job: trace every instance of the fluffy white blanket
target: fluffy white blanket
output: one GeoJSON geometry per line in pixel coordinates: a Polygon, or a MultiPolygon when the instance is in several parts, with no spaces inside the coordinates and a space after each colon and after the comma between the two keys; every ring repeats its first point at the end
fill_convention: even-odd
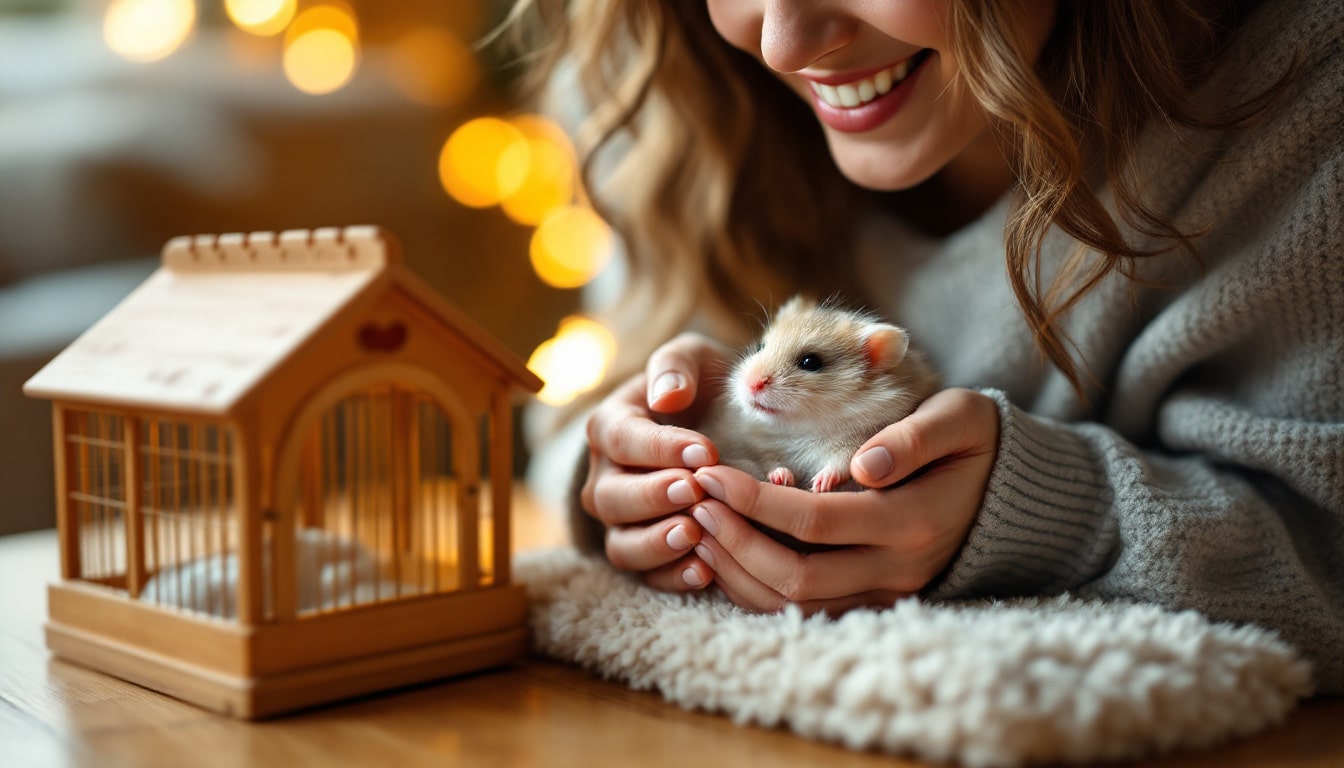
{"type": "Polygon", "coordinates": [[[1212,623],[1192,612],[1173,613],[1151,606],[1094,602],[1062,598],[938,605],[909,600],[883,611],[854,611],[835,620],[791,610],[777,615],[752,615],[711,594],[683,596],[660,593],[568,548],[520,554],[515,572],[528,591],[535,649],[550,657],[575,664],[638,689],[654,689],[681,707],[724,713],[738,722],[788,728],[807,738],[970,766],[1013,766],[1043,762],[1097,762],[1210,745],[1276,725],[1310,690],[1310,669],[1293,650],[1266,630],[1212,623]]]}

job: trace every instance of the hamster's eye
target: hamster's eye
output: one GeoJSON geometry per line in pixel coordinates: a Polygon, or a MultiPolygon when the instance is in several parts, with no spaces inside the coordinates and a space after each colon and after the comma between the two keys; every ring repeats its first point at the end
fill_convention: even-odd
{"type": "Polygon", "coordinates": [[[821,356],[814,353],[807,353],[800,357],[797,363],[798,367],[806,371],[813,372],[821,370],[824,366],[824,362],[821,356]]]}

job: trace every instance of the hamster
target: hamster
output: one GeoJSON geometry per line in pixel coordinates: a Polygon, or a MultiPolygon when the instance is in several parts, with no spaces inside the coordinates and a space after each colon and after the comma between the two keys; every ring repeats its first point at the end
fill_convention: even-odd
{"type": "Polygon", "coordinates": [[[779,485],[808,484],[814,493],[861,488],[850,476],[849,464],[857,449],[880,430],[910,414],[921,401],[939,389],[939,378],[917,350],[911,349],[906,331],[871,314],[796,296],[784,304],[768,324],[757,348],[745,352],[730,372],[724,392],[712,403],[702,429],[720,451],[720,462],[779,485]]]}

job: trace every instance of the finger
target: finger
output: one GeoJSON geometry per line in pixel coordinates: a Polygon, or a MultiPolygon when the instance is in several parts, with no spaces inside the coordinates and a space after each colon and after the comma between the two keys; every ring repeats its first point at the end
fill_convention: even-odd
{"type": "Polygon", "coordinates": [[[903,559],[886,549],[872,546],[859,546],[819,552],[801,553],[772,539],[750,525],[746,519],[721,504],[709,501],[696,506],[693,511],[694,518],[740,568],[771,592],[788,602],[820,608],[838,607],[837,600],[849,605],[867,604],[866,600],[852,601],[853,596],[864,594],[910,592],[924,586],[923,570],[918,563],[907,566],[903,559]]]}
{"type": "Polygon", "coordinates": [[[897,509],[890,492],[842,492],[816,493],[803,489],[760,482],[745,473],[722,465],[697,469],[694,478],[707,497],[720,501],[740,515],[787,534],[805,543],[835,545],[876,544],[888,539],[897,509]]]}
{"type": "Polygon", "coordinates": [[[727,348],[698,334],[684,333],[658,348],[650,357],[645,369],[647,385],[646,403],[651,410],[662,413],[675,413],[689,408],[695,400],[703,375],[720,361],[728,359],[731,353],[727,348]]]}
{"type": "Polygon", "coordinates": [[[690,592],[705,589],[713,583],[714,573],[697,555],[691,553],[670,564],[645,572],[642,577],[645,584],[653,588],[669,592],[690,592]]]}
{"type": "Polygon", "coordinates": [[[689,508],[703,497],[704,493],[690,472],[684,469],[671,469],[642,473],[627,472],[613,469],[599,474],[594,482],[591,513],[608,525],[622,525],[647,521],[689,508]]]}
{"type": "Polygon", "coordinates": [[[665,519],[645,525],[612,526],[607,529],[605,543],[607,559],[613,567],[623,571],[644,572],[665,566],[692,553],[693,547],[702,539],[702,528],[687,515],[672,515],[665,519]]]}
{"type": "Polygon", "coordinates": [[[614,526],[607,529],[606,542],[606,552],[610,563],[620,570],[644,572],[667,565],[691,553],[694,546],[703,536],[702,530],[688,515],[677,515],[646,525],[614,526]]]}
{"type": "Polygon", "coordinates": [[[718,546],[712,538],[706,537],[696,546],[696,554],[714,573],[714,583],[736,605],[750,611],[764,613],[773,613],[782,610],[788,603],[783,597],[771,591],[731,561],[731,557],[718,546]]]}
{"type": "Polygon", "coordinates": [[[655,424],[640,407],[619,401],[613,401],[597,407],[587,424],[587,434],[590,447],[615,464],[626,467],[645,468],[683,467],[693,468],[717,462],[717,452],[708,438],[692,430],[672,425],[655,424]]]}
{"type": "Polygon", "coordinates": [[[883,488],[905,479],[925,466],[946,456],[993,452],[996,448],[998,432],[998,409],[993,400],[979,393],[963,389],[948,389],[937,393],[926,400],[909,416],[885,428],[859,448],[851,462],[850,471],[856,481],[868,487],[883,488]]]}

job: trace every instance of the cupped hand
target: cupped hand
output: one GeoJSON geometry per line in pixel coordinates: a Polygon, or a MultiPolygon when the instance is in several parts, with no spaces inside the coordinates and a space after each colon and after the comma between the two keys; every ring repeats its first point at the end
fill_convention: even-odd
{"type": "Polygon", "coordinates": [[[999,433],[998,408],[990,398],[967,389],[948,389],[931,396],[911,415],[881,431],[858,450],[850,468],[855,479],[872,490],[824,493],[760,482],[740,471],[720,466],[700,468],[693,475],[708,497],[694,507],[693,516],[706,531],[694,550],[715,573],[715,582],[736,605],[762,612],[776,612],[792,602],[808,613],[823,610],[834,615],[859,606],[887,606],[922,589],[945,569],[962,545],[979,510],[996,454],[999,433]],[[794,551],[749,524],[752,520],[808,543],[834,546],[808,553],[794,551]]]}
{"type": "Polygon", "coordinates": [[[687,511],[705,495],[693,476],[693,469],[714,464],[719,457],[710,439],[690,428],[703,413],[732,354],[727,348],[697,334],[683,334],[654,351],[644,372],[628,380],[598,405],[588,421],[589,469],[580,493],[582,511],[605,529],[605,555],[615,568],[640,573],[647,584],[668,591],[687,591],[707,586],[714,575],[692,548],[702,539],[702,530],[687,511]]]}

